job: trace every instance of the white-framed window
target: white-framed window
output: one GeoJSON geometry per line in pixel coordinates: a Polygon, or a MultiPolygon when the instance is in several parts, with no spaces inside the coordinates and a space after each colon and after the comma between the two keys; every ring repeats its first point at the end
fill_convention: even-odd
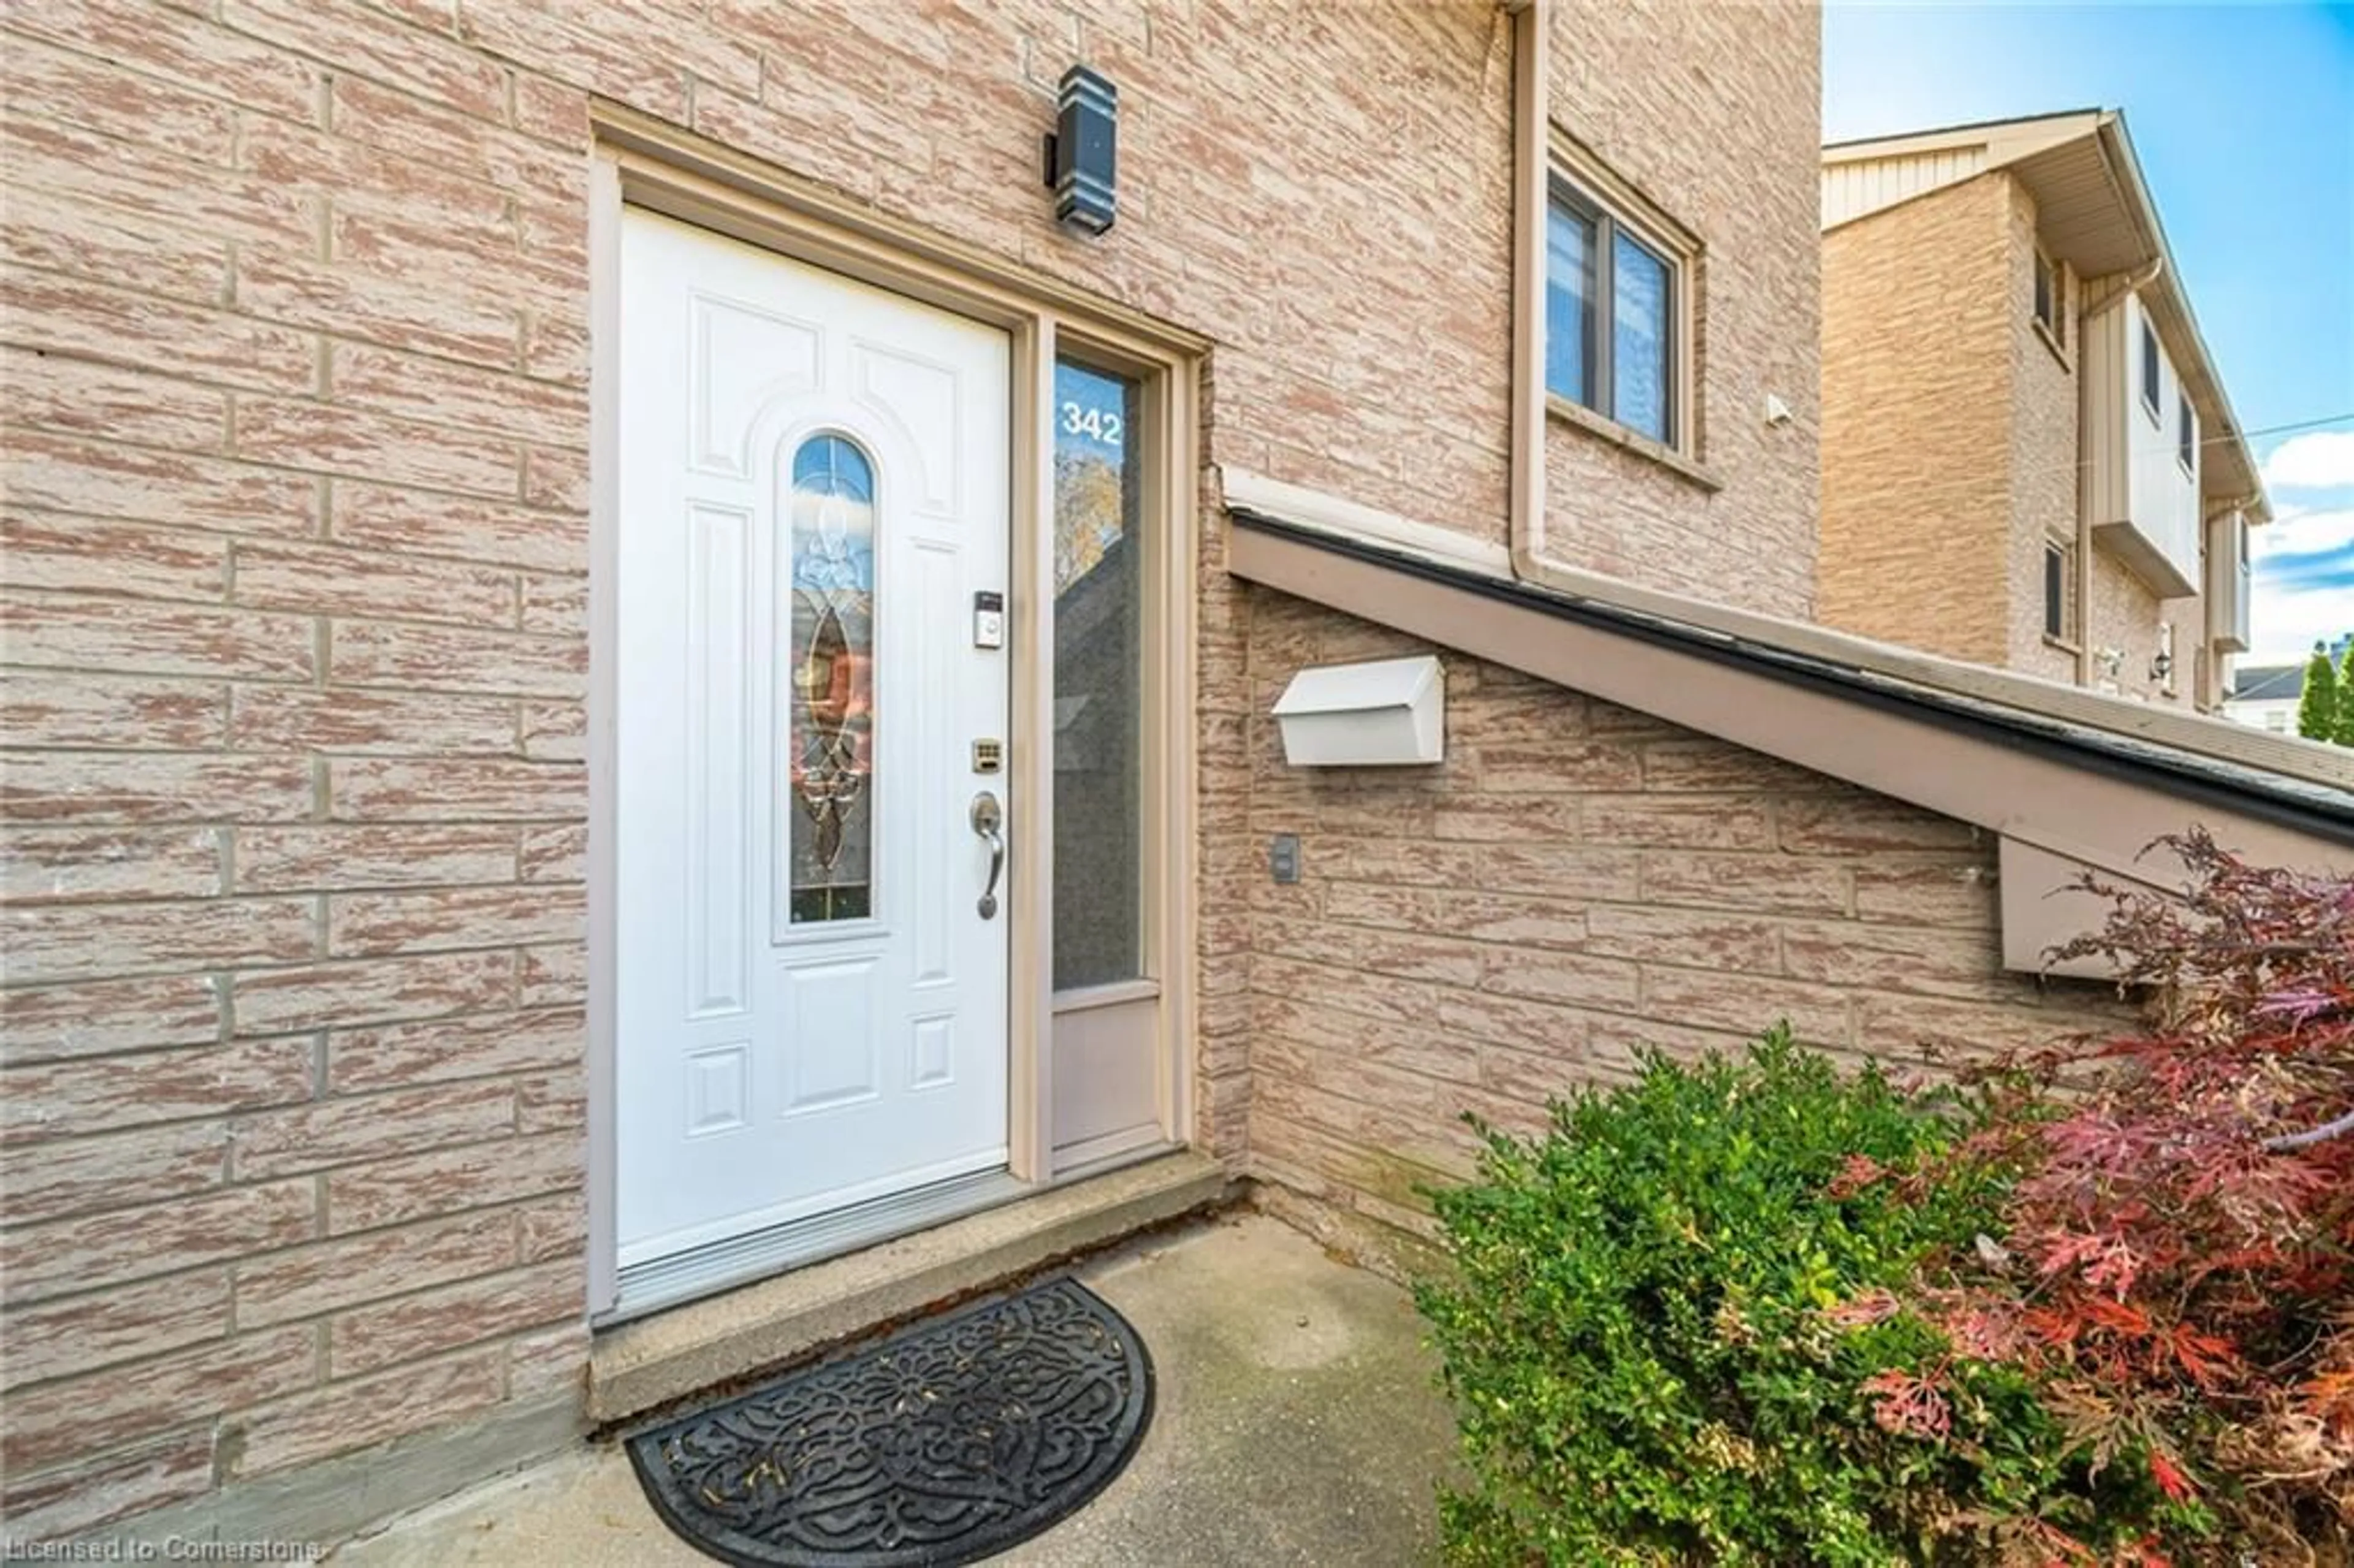
{"type": "Polygon", "coordinates": [[[2064,348],[2066,340],[2065,326],[2064,283],[2057,264],[2039,246],[2033,251],[2033,318],[2051,335],[2054,343],[2064,348]]]}
{"type": "Polygon", "coordinates": [[[2177,402],[2177,454],[2179,462],[2185,473],[2195,478],[2197,470],[2197,425],[2195,412],[2186,393],[2179,391],[2177,402]]]}
{"type": "Polygon", "coordinates": [[[2075,641],[2074,607],[2074,550],[2073,545],[2057,540],[2046,539],[2043,564],[2043,635],[2050,641],[2073,646],[2075,641]]]}
{"type": "Polygon", "coordinates": [[[2153,326],[2146,317],[2141,323],[2140,366],[2140,394],[2142,402],[2152,421],[2161,420],[2162,362],[2158,339],[2153,326]]]}
{"type": "Polygon", "coordinates": [[[1552,181],[1547,227],[1545,382],[1547,391],[1667,448],[1690,449],[1686,399],[1690,373],[1689,291],[1692,285],[1692,246],[1656,215],[1641,211],[1632,196],[1609,189],[1611,183],[1557,166],[1552,181]]]}

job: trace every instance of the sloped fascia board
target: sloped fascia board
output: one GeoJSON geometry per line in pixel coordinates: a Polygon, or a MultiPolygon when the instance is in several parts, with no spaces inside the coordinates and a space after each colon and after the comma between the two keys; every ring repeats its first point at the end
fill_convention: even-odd
{"type": "Polygon", "coordinates": [[[1233,467],[1217,471],[1224,506],[1237,520],[1236,540],[1256,526],[1372,552],[1545,604],[1557,616],[1586,614],[1629,635],[1644,629],[1677,645],[1738,650],[1747,660],[1789,665],[1793,677],[1815,676],[1906,703],[1945,702],[1959,712],[1980,710],[2023,728],[2111,743],[2129,759],[2162,767],[2173,761],[2253,789],[2286,789],[2345,813],[2354,834],[2354,753],[2342,754],[2241,726],[1942,657],[1814,625],[1638,586],[1605,575],[1549,567],[1539,584],[1517,580],[1505,546],[1469,533],[1397,516],[1233,467]]]}
{"type": "MultiPolygon", "coordinates": [[[[1451,567],[1246,515],[1236,517],[1228,552],[1229,570],[1245,578],[1635,709],[1987,830],[1999,846],[2004,967],[2041,974],[2052,946],[2099,925],[2100,901],[2065,888],[2085,869],[2124,884],[2162,886],[2163,865],[2145,854],[2158,838],[2201,825],[2226,847],[2261,863],[2354,874],[2354,796],[2306,792],[2284,779],[2286,795],[2267,795],[2225,777],[2164,771],[2148,759],[2099,751],[1956,705],[1946,708],[1766,660],[1730,639],[1673,638],[1638,626],[1600,624],[1537,588],[1482,579],[1451,567]]],[[[2099,961],[2080,961],[2049,971],[2107,978],[2099,961]]]]}
{"type": "Polygon", "coordinates": [[[1234,516],[1228,567],[1237,576],[1633,708],[1988,830],[2073,847],[2105,868],[2130,874],[2144,846],[2164,834],[2204,821],[2227,846],[2273,863],[2354,871],[2354,791],[2168,749],[2125,736],[2084,731],[2043,715],[1925,689],[1703,627],[1670,622],[1246,513],[1234,516]]]}

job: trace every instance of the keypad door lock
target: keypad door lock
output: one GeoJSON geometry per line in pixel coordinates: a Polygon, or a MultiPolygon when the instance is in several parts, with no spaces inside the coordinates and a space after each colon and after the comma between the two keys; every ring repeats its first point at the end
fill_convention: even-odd
{"type": "Polygon", "coordinates": [[[971,771],[977,774],[989,775],[998,774],[1002,769],[1003,761],[1003,743],[996,738],[977,738],[971,744],[971,771]]]}

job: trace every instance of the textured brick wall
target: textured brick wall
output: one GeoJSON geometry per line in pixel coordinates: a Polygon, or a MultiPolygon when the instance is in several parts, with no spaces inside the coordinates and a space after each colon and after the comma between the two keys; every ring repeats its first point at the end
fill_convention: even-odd
{"type": "MultiPolygon", "coordinates": [[[[1416,1184],[1462,1171],[1473,1148],[1460,1111],[1516,1129],[1540,1127],[1547,1097],[1628,1072],[1638,1048],[1734,1050],[1778,1018],[1839,1055],[1914,1061],[2044,1040],[2105,1019],[2099,989],[2037,982],[2000,972],[1994,843],[1976,829],[1498,666],[1446,655],[1447,761],[1435,768],[1296,769],[1286,765],[1273,721],[1253,720],[1250,824],[1257,834],[1299,833],[1305,874],[1292,886],[1257,874],[1246,892],[1255,947],[1248,993],[1256,1039],[1250,1159],[1257,1173],[1332,1211],[1415,1231],[1427,1227],[1416,1184]]],[[[1249,656],[1261,713],[1297,668],[1320,662],[1435,651],[1299,599],[1254,593],[1249,656]]]]}
{"type": "MultiPolygon", "coordinates": [[[[2009,581],[2009,667],[2072,683],[2075,679],[2075,659],[2042,641],[2041,541],[2045,535],[2073,540],[2080,506],[2078,492],[2082,388],[2076,371],[2074,325],[2064,359],[2055,355],[2032,323],[2032,242],[2036,217],[2031,196],[2014,182],[2011,207],[2012,395],[2017,415],[2012,423],[2011,465],[2013,517],[2009,581]]],[[[2203,599],[2160,601],[2116,560],[2094,545],[2091,561],[2078,564],[2092,576],[2085,646],[2117,648],[2126,655],[2115,684],[2122,693],[2157,702],[2190,707],[2196,700],[2193,667],[2204,632],[2203,599]],[[2178,671],[2171,697],[2150,672],[2162,622],[2175,623],[2178,671]]],[[[2082,306],[2075,279],[2068,280],[2071,313],[2082,306]]]]}
{"type": "Polygon", "coordinates": [[[1985,175],[1841,227],[1823,237],[1823,491],[1818,617],[1832,627],[1998,667],[2009,662],[2013,405],[2010,391],[2016,319],[2012,295],[2016,267],[2009,176],[1985,175]]]}
{"type": "MultiPolygon", "coordinates": [[[[2190,708],[2196,696],[2192,668],[2195,651],[2204,635],[2203,599],[2196,598],[2160,601],[2143,581],[2112,556],[2094,549],[2088,646],[2117,650],[2123,656],[2115,684],[2125,695],[2190,708]],[[2159,626],[2170,622],[2175,625],[2177,671],[2171,697],[2152,673],[2152,661],[2159,647],[2159,626]]],[[[2094,669],[2095,681],[2107,679],[2100,669],[2094,669]]]]}
{"type": "Polygon", "coordinates": [[[1699,459],[1724,482],[1718,491],[1564,419],[1551,420],[1547,445],[1547,547],[1555,557],[1651,586],[1805,620],[1814,613],[1821,249],[1819,245],[1819,20],[1812,5],[1696,5],[1682,0],[1607,0],[1553,5],[1552,110],[1554,119],[1703,245],[1694,286],[1699,459]],[[1769,393],[1792,408],[1791,423],[1771,428],[1762,415],[1769,393]]]}
{"type": "Polygon", "coordinates": [[[2043,578],[2046,539],[2076,546],[2079,516],[2080,388],[2076,369],[2075,288],[2064,266],[2057,270],[2066,341],[2057,350],[2033,320],[2036,212],[2033,197],[2021,182],[2009,182],[2009,232],[2010,395],[2015,414],[2010,429],[2011,524],[2006,587],[2009,668],[2071,683],[2075,680],[2075,656],[2044,639],[2043,578]]]}
{"type": "MultiPolygon", "coordinates": [[[[583,1355],[582,1087],[588,101],[591,93],[724,142],[1051,276],[1214,336],[1202,456],[1500,538],[1506,473],[1510,24],[1492,5],[1015,0],[961,8],[758,0],[23,0],[6,9],[5,595],[7,992],[0,1009],[8,1517],[19,1534],[75,1529],[577,1384],[583,1355]],[[1122,217],[1110,237],[1080,242],[1053,228],[1035,171],[1055,79],[1084,58],[1122,88],[1122,217]]],[[[1637,30],[1586,12],[1582,53],[1612,83],[1606,125],[1564,83],[1559,111],[1709,239],[1710,397],[1745,399],[1809,364],[1812,169],[1784,165],[1813,109],[1812,15],[1678,9],[1637,30]]],[[[1209,528],[1200,603],[1204,891],[1249,876],[1246,626],[1209,528]]],[[[1239,1150],[1249,1118],[1252,927],[1204,897],[1199,1019],[1203,1137],[1239,1150]]],[[[1776,518],[1798,529],[1813,477],[1804,441],[1724,435],[1725,494],[1686,520],[1679,552],[1776,518]]]]}
{"type": "Polygon", "coordinates": [[[8,989],[0,1003],[6,1496],[13,1535],[69,1529],[577,1383],[582,1357],[583,735],[586,413],[579,110],[544,124],[550,91],[452,37],[355,5],[230,4],[220,19],[154,4],[32,0],[7,11],[6,421],[5,785],[8,989]]]}
{"type": "MultiPolygon", "coordinates": [[[[2073,321],[2065,355],[2056,356],[2032,325],[2034,200],[2020,181],[1994,173],[1839,228],[1823,238],[1823,492],[1819,619],[1829,625],[1938,653],[2073,683],[2075,659],[2042,637],[2042,539],[2075,536],[2081,401],[2073,321]]],[[[2196,699],[2192,668],[2204,625],[2200,600],[2162,601],[2097,546],[2077,568],[2089,575],[2090,607],[2083,634],[2086,647],[2123,652],[2115,687],[2126,695],[2190,706],[2196,699]],[[2149,673],[2162,620],[2176,622],[2177,692],[2169,698],[2149,673]]],[[[2070,310],[2081,308],[2080,280],[2068,279],[2070,310]]]]}

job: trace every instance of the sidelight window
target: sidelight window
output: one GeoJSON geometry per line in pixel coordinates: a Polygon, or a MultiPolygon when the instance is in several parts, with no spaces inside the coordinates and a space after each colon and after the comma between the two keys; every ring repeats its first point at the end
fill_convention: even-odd
{"type": "Polygon", "coordinates": [[[1142,866],[1146,851],[1141,789],[1146,697],[1142,660],[1145,542],[1140,536],[1144,465],[1140,451],[1141,387],[1138,380],[1063,357],[1056,365],[1055,382],[1054,539],[1055,621],[1053,723],[1055,730],[1053,983],[1057,992],[1135,980],[1145,974],[1142,866]]]}

